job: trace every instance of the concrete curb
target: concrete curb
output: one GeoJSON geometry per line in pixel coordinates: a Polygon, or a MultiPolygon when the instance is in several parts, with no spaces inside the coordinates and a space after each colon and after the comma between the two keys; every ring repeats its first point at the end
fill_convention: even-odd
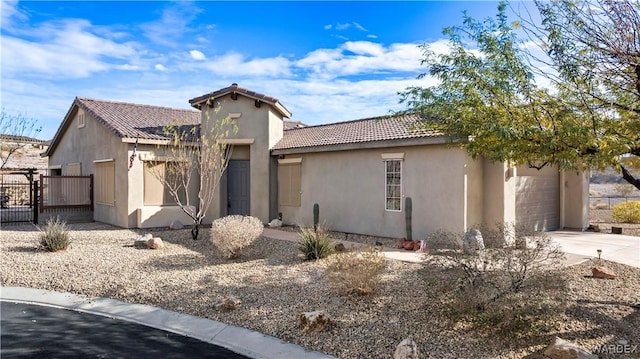
{"type": "Polygon", "coordinates": [[[297,345],[285,342],[277,338],[243,328],[226,324],[211,320],[140,304],[132,304],[106,298],[91,298],[81,295],[38,289],[15,287],[0,287],[0,300],[62,308],[131,322],[189,337],[229,349],[242,355],[256,359],[284,358],[297,359],[328,359],[334,357],[318,352],[310,352],[297,345]]]}

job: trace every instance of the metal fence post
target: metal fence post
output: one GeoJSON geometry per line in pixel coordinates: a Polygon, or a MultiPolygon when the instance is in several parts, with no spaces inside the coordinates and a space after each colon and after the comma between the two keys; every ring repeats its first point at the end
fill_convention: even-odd
{"type": "Polygon", "coordinates": [[[39,222],[39,195],[38,197],[39,189],[39,181],[35,179],[32,183],[33,201],[32,200],[33,206],[33,223],[37,225],[39,222]]]}

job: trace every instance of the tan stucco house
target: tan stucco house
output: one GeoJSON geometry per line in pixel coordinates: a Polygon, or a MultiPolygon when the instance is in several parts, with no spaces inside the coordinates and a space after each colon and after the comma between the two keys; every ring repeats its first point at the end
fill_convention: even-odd
{"type": "Polygon", "coordinates": [[[413,236],[420,239],[439,229],[460,232],[480,223],[516,222],[542,230],[565,228],[585,229],[588,224],[588,173],[562,172],[547,166],[541,171],[473,158],[439,134],[419,129],[419,118],[413,115],[387,116],[313,126],[306,126],[289,120],[291,114],[280,100],[233,85],[189,100],[195,111],[81,98],[75,99],[47,152],[50,172],[58,174],[94,174],[94,220],[128,228],[143,228],[167,226],[174,220],[189,221],[178,207],[174,205],[157,180],[148,173],[149,167],[159,165],[153,154],[166,141],[156,130],[177,120],[207,126],[221,116],[230,116],[238,125],[238,133],[225,141],[233,145],[232,157],[205,222],[230,214],[246,214],[258,217],[265,223],[280,216],[285,224],[311,225],[313,218],[313,203],[319,203],[321,221],[333,229],[344,232],[403,238],[405,231],[405,198],[412,197],[413,236]],[[130,169],[128,164],[137,139],[137,156],[130,169]]]}

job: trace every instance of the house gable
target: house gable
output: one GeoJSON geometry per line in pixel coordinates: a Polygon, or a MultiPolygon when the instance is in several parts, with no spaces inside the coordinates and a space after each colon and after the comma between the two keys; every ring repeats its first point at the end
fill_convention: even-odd
{"type": "Polygon", "coordinates": [[[200,123],[200,115],[198,111],[179,109],[157,106],[144,105],[122,102],[76,97],[54,137],[48,150],[45,155],[51,155],[56,149],[64,133],[72,126],[77,126],[78,114],[82,115],[86,118],[92,118],[111,133],[119,138],[125,139],[166,140],[162,133],[163,127],[177,123],[182,124],[196,125],[200,123]]]}
{"type": "Polygon", "coordinates": [[[215,101],[228,95],[232,100],[236,101],[239,95],[252,100],[254,104],[254,106],[258,108],[265,104],[272,107],[281,117],[288,118],[292,116],[291,112],[275,98],[270,96],[252,91],[245,88],[239,87],[237,83],[233,83],[231,86],[188,100],[194,108],[200,109],[204,106],[212,107],[216,106],[215,101]]]}

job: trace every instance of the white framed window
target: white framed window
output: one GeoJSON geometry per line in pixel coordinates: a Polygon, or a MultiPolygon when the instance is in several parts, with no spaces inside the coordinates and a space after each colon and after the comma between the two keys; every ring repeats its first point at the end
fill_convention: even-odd
{"type": "Polygon", "coordinates": [[[402,159],[384,159],[385,173],[385,211],[402,211],[402,159]]]}

